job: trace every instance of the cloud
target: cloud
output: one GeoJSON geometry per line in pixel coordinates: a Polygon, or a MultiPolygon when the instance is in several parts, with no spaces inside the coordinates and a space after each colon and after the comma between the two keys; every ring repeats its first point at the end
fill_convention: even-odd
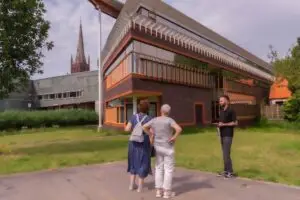
{"type": "MultiPolygon", "coordinates": [[[[169,4],[213,30],[265,60],[268,52],[268,45],[272,44],[282,54],[286,52],[300,34],[300,28],[299,24],[300,16],[300,1],[292,0],[263,0],[265,1],[255,0],[250,1],[242,0],[229,0],[225,1],[219,0],[164,0],[169,4]]],[[[85,52],[91,56],[91,69],[96,69],[96,64],[98,52],[98,40],[99,30],[97,12],[87,0],[45,0],[46,7],[48,11],[46,18],[51,22],[50,39],[55,42],[55,46],[53,50],[46,53],[46,55],[43,75],[37,75],[33,78],[49,77],[66,74],[70,72],[70,57],[72,53],[75,57],[78,37],[79,23],[81,17],[82,22],[85,46],[85,52]]],[[[103,14],[103,43],[106,39],[108,34],[112,27],[115,20],[103,14]]]]}
{"type": "MultiPolygon", "coordinates": [[[[97,12],[92,5],[88,1],[74,0],[45,0],[47,10],[46,19],[51,22],[51,28],[49,34],[50,40],[54,41],[54,48],[50,51],[45,53],[44,66],[44,74],[34,76],[34,78],[39,78],[55,76],[70,73],[70,63],[71,53],[75,58],[78,37],[80,18],[82,22],[85,47],[85,54],[91,58],[91,69],[95,71],[97,62],[98,54],[99,31],[98,16],[97,12]]],[[[102,28],[103,32],[102,40],[104,43],[114,23],[114,19],[106,15],[102,15],[102,20],[103,24],[102,28]]]]}
{"type": "Polygon", "coordinates": [[[300,26],[297,25],[300,19],[300,14],[299,10],[300,6],[300,1],[290,0],[280,1],[282,0],[254,0],[250,1],[242,0],[229,0],[225,1],[217,0],[212,0],[208,1],[202,0],[168,0],[168,2],[177,9],[198,21],[218,33],[260,57],[266,60],[268,52],[268,46],[271,44],[282,54],[286,53],[287,51],[300,35],[300,26]]]}

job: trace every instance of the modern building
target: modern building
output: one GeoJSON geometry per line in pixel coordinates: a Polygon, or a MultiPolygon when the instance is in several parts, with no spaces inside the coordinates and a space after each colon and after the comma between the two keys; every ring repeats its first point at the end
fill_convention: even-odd
{"type": "Polygon", "coordinates": [[[89,0],[96,8],[116,19],[115,23],[101,53],[103,88],[98,88],[98,71],[89,71],[90,66],[85,57],[82,29],[80,25],[76,59],[71,59],[71,74],[67,75],[31,81],[29,89],[19,96],[19,104],[9,99],[0,101],[0,109],[19,108],[51,109],[56,108],[89,108],[98,110],[97,106],[99,91],[103,94],[103,113],[105,127],[123,127],[132,114],[137,112],[137,106],[140,100],[147,99],[150,103],[150,115],[155,116],[159,114],[160,105],[167,103],[171,105],[172,109],[171,115],[181,126],[202,126],[217,121],[219,112],[218,97],[223,94],[229,95],[233,107],[237,113],[239,124],[251,124],[260,114],[261,103],[267,99],[274,80],[271,66],[261,59],[192,19],[160,0],[127,0],[124,4],[114,0],[89,0]]]}
{"type": "Polygon", "coordinates": [[[103,90],[104,96],[104,124],[109,127],[122,127],[132,114],[137,112],[138,102],[143,99],[147,99],[151,105],[149,114],[154,116],[159,115],[159,106],[167,102],[172,108],[172,117],[183,126],[200,126],[214,122],[218,118],[219,108],[217,101],[220,95],[225,94],[230,96],[233,106],[237,113],[240,124],[251,124],[260,114],[260,104],[268,97],[270,87],[274,80],[271,66],[266,62],[182,13],[160,0],[128,0],[123,4],[117,1],[109,0],[89,0],[95,8],[117,19],[114,25],[102,52],[102,69],[104,84],[103,90]]]}
{"type": "Polygon", "coordinates": [[[281,105],[291,97],[291,93],[289,89],[288,88],[288,81],[284,79],[282,80],[277,79],[273,84],[270,91],[269,100],[271,105],[281,105]]]}
{"type": "Polygon", "coordinates": [[[78,108],[95,109],[95,103],[98,99],[98,71],[85,71],[87,72],[73,73],[68,75],[46,78],[33,81],[33,87],[35,91],[37,99],[36,97],[34,103],[37,108],[44,109],[70,108],[78,108]]]}

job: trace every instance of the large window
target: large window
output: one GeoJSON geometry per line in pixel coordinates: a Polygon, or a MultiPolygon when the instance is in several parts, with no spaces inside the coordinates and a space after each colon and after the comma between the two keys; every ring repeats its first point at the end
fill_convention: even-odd
{"type": "Polygon", "coordinates": [[[124,101],[119,99],[116,99],[112,101],[106,103],[105,112],[105,118],[106,122],[115,123],[122,124],[120,123],[125,123],[125,114],[124,105],[124,101]]]}
{"type": "MultiPolygon", "coordinates": [[[[105,77],[106,76],[111,73],[114,69],[118,67],[120,64],[128,55],[129,54],[133,51],[133,43],[131,42],[126,48],[116,59],[111,65],[105,73],[105,77]]],[[[132,66],[132,63],[128,63],[128,67],[130,68],[126,69],[130,72],[131,72],[131,67],[129,66],[132,66]]],[[[131,61],[132,60],[128,61],[131,62],[131,61]]]]}
{"type": "Polygon", "coordinates": [[[128,54],[111,72],[106,76],[106,88],[108,89],[114,86],[115,85],[124,78],[131,73],[132,59],[132,54],[128,54]]]}
{"type": "Polygon", "coordinates": [[[83,95],[83,91],[81,90],[79,91],[73,91],[61,93],[55,93],[40,95],[38,95],[38,99],[41,100],[52,100],[59,99],[74,98],[78,98],[82,96],[83,95]]]}

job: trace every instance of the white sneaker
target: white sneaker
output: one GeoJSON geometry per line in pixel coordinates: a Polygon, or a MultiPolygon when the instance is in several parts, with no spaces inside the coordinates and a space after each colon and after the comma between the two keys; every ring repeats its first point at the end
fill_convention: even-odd
{"type": "Polygon", "coordinates": [[[169,199],[173,197],[175,197],[175,192],[169,191],[165,191],[163,197],[165,199],[169,199]]]}
{"type": "Polygon", "coordinates": [[[156,194],[156,198],[162,198],[163,197],[163,193],[161,189],[157,189],[156,194]]]}
{"type": "Polygon", "coordinates": [[[134,184],[132,184],[129,186],[129,190],[132,191],[136,189],[138,187],[134,184]]]}
{"type": "Polygon", "coordinates": [[[143,186],[138,186],[137,192],[140,193],[143,191],[143,186]]]}

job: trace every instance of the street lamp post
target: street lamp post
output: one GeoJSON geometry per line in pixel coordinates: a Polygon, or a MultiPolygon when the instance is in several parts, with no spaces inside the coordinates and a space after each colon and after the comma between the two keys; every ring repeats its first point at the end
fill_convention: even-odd
{"type": "Polygon", "coordinates": [[[99,132],[102,128],[102,124],[103,106],[103,96],[102,79],[102,59],[101,55],[102,45],[102,23],[101,19],[102,13],[101,9],[98,5],[97,9],[98,13],[99,27],[99,43],[98,47],[99,51],[99,59],[98,64],[99,62],[98,71],[98,94],[99,92],[98,101],[98,113],[99,119],[98,130],[99,132]]]}

